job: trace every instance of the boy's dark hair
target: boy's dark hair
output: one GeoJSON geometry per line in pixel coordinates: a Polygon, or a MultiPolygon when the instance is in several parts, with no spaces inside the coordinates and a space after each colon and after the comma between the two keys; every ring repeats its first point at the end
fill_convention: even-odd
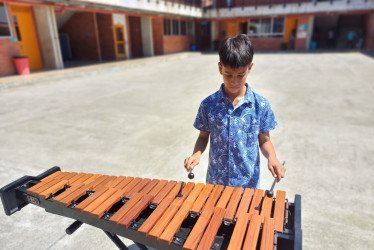
{"type": "Polygon", "coordinates": [[[220,45],[219,51],[219,55],[220,61],[224,66],[228,66],[235,69],[242,67],[249,66],[253,59],[253,47],[248,35],[241,34],[234,37],[223,40],[220,45]]]}

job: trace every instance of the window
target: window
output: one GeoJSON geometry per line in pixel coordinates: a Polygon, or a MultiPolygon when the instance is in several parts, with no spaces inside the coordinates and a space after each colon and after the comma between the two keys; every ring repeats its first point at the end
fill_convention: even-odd
{"type": "Polygon", "coordinates": [[[164,35],[171,35],[171,22],[169,21],[172,21],[168,19],[164,19],[164,35]]]}
{"type": "Polygon", "coordinates": [[[179,29],[180,31],[179,24],[179,20],[172,20],[172,35],[179,35],[179,29]]]}
{"type": "Polygon", "coordinates": [[[4,3],[0,3],[0,38],[8,38],[12,36],[10,23],[8,17],[6,9],[6,5],[4,3]]]}
{"type": "Polygon", "coordinates": [[[193,23],[188,21],[164,19],[164,35],[171,36],[176,36],[183,35],[181,36],[192,35],[193,33],[193,23]]]}
{"type": "Polygon", "coordinates": [[[273,18],[269,19],[251,19],[250,21],[249,30],[248,32],[250,36],[259,37],[283,37],[284,22],[284,18],[273,18]]]}

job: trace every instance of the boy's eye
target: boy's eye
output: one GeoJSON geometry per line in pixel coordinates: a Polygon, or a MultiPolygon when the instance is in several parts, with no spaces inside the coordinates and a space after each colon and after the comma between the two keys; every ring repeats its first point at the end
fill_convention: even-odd
{"type": "Polygon", "coordinates": [[[245,76],[243,75],[238,75],[238,77],[243,78],[245,76]]]}

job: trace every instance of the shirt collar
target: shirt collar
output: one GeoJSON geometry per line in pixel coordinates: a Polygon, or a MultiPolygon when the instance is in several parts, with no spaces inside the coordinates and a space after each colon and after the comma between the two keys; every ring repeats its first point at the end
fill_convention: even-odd
{"type": "MultiPolygon", "coordinates": [[[[253,103],[254,99],[252,90],[248,84],[249,83],[245,83],[246,87],[247,85],[247,90],[245,95],[243,99],[241,101],[244,103],[253,103]]],[[[222,83],[220,87],[219,94],[220,100],[228,99],[225,95],[223,89],[224,91],[224,83],[222,83]]]]}

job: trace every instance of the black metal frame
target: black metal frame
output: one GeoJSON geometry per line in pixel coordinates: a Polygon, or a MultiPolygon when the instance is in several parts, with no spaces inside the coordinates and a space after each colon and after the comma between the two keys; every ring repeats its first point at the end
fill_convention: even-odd
{"type": "MultiPolygon", "coordinates": [[[[35,177],[25,176],[11,183],[0,189],[0,195],[6,215],[10,215],[20,210],[29,203],[45,208],[47,212],[71,218],[77,220],[66,229],[66,234],[72,234],[84,223],[94,226],[103,230],[106,234],[116,245],[120,249],[128,249],[116,235],[122,236],[131,240],[141,249],[147,250],[147,246],[158,249],[172,250],[177,249],[181,249],[185,239],[178,238],[178,232],[175,236],[173,241],[169,246],[167,243],[147,237],[143,234],[135,230],[136,226],[127,228],[110,221],[104,217],[100,219],[91,215],[76,210],[48,199],[42,199],[31,195],[26,192],[28,188],[38,183],[40,180],[53,173],[61,169],[58,167],[54,167],[35,177]]],[[[281,233],[275,232],[275,242],[278,242],[278,247],[274,247],[279,250],[286,249],[292,248],[296,250],[302,250],[301,211],[301,196],[296,194],[294,203],[287,203],[286,211],[290,216],[290,220],[285,223],[285,232],[281,233]]],[[[216,242],[221,240],[216,238],[216,242]]]]}

